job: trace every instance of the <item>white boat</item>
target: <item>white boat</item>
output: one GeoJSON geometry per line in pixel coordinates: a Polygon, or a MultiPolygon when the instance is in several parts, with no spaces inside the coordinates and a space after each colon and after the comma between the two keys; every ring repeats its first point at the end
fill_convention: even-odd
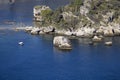
{"type": "Polygon", "coordinates": [[[17,43],[22,46],[23,45],[25,44],[22,42],[17,43]]]}

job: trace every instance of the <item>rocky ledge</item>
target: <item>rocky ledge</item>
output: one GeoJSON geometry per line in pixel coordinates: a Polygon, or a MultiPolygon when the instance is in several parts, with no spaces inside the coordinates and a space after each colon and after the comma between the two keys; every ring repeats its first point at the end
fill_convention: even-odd
{"type": "Polygon", "coordinates": [[[94,36],[101,37],[99,38],[107,37],[120,36],[120,27],[119,26],[115,27],[109,26],[111,27],[106,27],[100,26],[102,27],[95,29],[97,28],[92,28],[88,27],[80,28],[74,31],[72,31],[61,29],[57,29],[57,28],[53,26],[41,27],[33,27],[29,26],[31,27],[27,26],[29,27],[20,28],[16,28],[16,30],[21,30],[21,29],[26,31],[27,32],[28,32],[34,35],[47,34],[57,34],[69,36],[72,36],[86,38],[94,38],[94,36]]]}

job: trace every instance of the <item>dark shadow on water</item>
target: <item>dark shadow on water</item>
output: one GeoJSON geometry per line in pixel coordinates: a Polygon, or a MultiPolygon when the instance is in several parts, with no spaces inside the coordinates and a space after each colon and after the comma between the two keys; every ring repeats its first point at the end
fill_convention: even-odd
{"type": "Polygon", "coordinates": [[[68,49],[60,49],[56,47],[53,46],[53,49],[54,53],[69,53],[73,50],[72,49],[66,50],[68,49]]]}

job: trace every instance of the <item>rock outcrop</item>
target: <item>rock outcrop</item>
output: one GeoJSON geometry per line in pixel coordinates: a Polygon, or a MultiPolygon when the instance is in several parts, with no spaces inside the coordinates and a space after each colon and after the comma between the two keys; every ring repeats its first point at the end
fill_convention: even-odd
{"type": "Polygon", "coordinates": [[[79,28],[79,29],[75,31],[76,35],[76,36],[81,37],[88,37],[88,38],[92,37],[95,30],[94,28],[87,27],[83,28],[85,27],[81,28],[79,28]]]}
{"type": "Polygon", "coordinates": [[[33,10],[34,20],[36,21],[40,21],[40,22],[44,20],[42,14],[41,16],[41,12],[45,10],[50,9],[49,6],[44,6],[46,5],[41,6],[37,5],[39,6],[35,6],[33,10]]]}
{"type": "Polygon", "coordinates": [[[38,35],[40,31],[40,29],[38,28],[33,28],[30,33],[33,35],[38,35]]]}
{"type": "MultiPolygon", "coordinates": [[[[104,39],[103,38],[103,37],[107,37],[120,36],[120,11],[119,7],[120,1],[118,0],[72,0],[74,1],[65,6],[61,7],[56,10],[53,11],[49,6],[41,5],[43,6],[35,6],[34,9],[33,13],[35,22],[38,22],[37,26],[34,27],[36,28],[26,28],[26,31],[31,33],[32,34],[48,34],[53,33],[61,35],[73,36],[78,37],[86,37],[91,39],[93,43],[94,42],[99,42],[104,39]]],[[[57,38],[57,43],[57,47],[62,48],[71,48],[71,45],[67,43],[67,45],[64,41],[65,38],[66,42],[68,40],[64,37],[59,36],[61,37],[56,37],[55,38],[55,43],[57,38]]]]}
{"type": "Polygon", "coordinates": [[[92,39],[93,42],[98,42],[102,41],[102,38],[97,37],[99,36],[94,36],[92,39]]]}
{"type": "Polygon", "coordinates": [[[119,36],[120,34],[120,26],[119,19],[120,21],[120,16],[119,12],[120,12],[118,3],[120,3],[120,1],[116,0],[115,1],[109,0],[101,0],[103,1],[97,0],[99,1],[93,0],[76,0],[72,2],[74,3],[69,4],[66,6],[58,9],[54,11],[53,12],[51,8],[50,10],[50,7],[44,5],[42,6],[38,6],[34,7],[34,13],[35,21],[40,21],[40,25],[37,27],[48,27],[46,28],[39,33],[49,33],[49,31],[53,31],[56,33],[67,35],[71,36],[72,35],[79,37],[91,37],[95,35],[110,36],[110,37],[115,36],[119,36]],[[49,30],[48,26],[54,26],[54,30],[51,27],[51,30],[49,30]],[[113,7],[108,7],[108,5],[111,6],[113,7]],[[113,5],[117,4],[116,5],[116,6],[113,5]]]}
{"type": "Polygon", "coordinates": [[[54,37],[54,38],[53,42],[54,46],[58,47],[60,49],[72,49],[72,47],[71,43],[69,39],[63,36],[58,36],[54,37]]]}

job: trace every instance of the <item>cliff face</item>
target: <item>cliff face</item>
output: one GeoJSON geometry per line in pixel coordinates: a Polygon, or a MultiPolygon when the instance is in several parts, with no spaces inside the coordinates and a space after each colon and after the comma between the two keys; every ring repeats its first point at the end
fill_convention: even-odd
{"type": "MultiPolygon", "coordinates": [[[[81,36],[82,32],[84,35],[85,33],[89,34],[93,34],[94,33],[99,32],[99,29],[105,29],[100,31],[103,31],[108,30],[107,32],[115,33],[114,32],[116,31],[112,29],[117,29],[117,32],[120,32],[120,1],[118,0],[74,0],[69,4],[65,6],[61,7],[54,11],[51,10],[48,6],[44,6],[44,10],[42,7],[34,8],[34,16],[36,21],[40,21],[38,23],[40,27],[50,26],[49,25],[56,27],[55,28],[60,30],[60,29],[65,31],[66,32],[71,32],[73,35],[73,31],[74,32],[76,36],[77,34],[81,36]],[[36,15],[38,16],[35,16],[36,15]]],[[[102,33],[105,34],[105,32],[102,33]]]]}

